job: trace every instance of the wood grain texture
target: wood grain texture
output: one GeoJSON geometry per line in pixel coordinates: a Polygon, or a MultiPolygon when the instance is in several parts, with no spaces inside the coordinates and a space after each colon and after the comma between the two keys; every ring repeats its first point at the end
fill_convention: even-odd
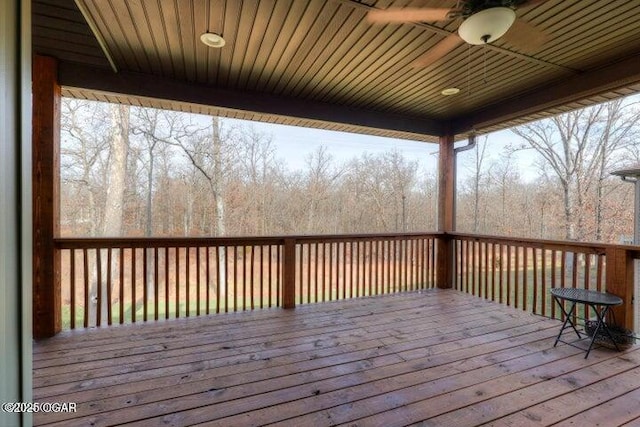
{"type": "Polygon", "coordinates": [[[33,241],[33,336],[38,339],[52,336],[61,330],[60,252],[55,248],[54,240],[59,234],[60,219],[59,206],[60,182],[59,172],[60,162],[60,113],[61,89],[57,80],[57,61],[51,57],[34,56],[33,61],[33,97],[32,165],[33,241]]]}
{"type": "MultiPolygon", "coordinates": [[[[586,2],[577,0],[533,2],[517,10],[518,18],[509,34],[484,48],[461,43],[456,35],[460,20],[374,24],[367,20],[370,13],[426,13],[404,0],[365,2],[348,0],[200,1],[161,0],[149,2],[69,0],[36,0],[33,5],[33,36],[35,52],[58,57],[63,64],[79,66],[70,75],[87,66],[109,71],[109,63],[95,37],[99,38],[119,71],[128,77],[140,73],[150,89],[141,94],[137,86],[91,73],[94,83],[70,78],[67,93],[81,98],[118,100],[123,102],[286,124],[352,131],[434,142],[448,124],[459,137],[471,129],[491,131],[637,91],[640,78],[633,60],[640,51],[640,3],[623,0],[601,0],[586,2]],[[206,30],[221,33],[228,44],[221,50],[210,50],[197,40],[206,30]],[[166,88],[173,81],[200,93],[225,93],[230,96],[180,97],[166,88]],[[446,87],[459,87],[463,92],[458,97],[444,97],[439,94],[446,87]],[[339,114],[309,114],[325,103],[339,114]],[[286,109],[276,99],[306,107],[286,109]],[[77,5],[82,7],[95,31],[93,35],[77,5]],[[411,66],[421,57],[429,63],[419,69],[411,66]],[[541,32],[549,36],[531,49],[541,32]],[[249,100],[229,105],[240,94],[249,100]],[[429,123],[433,126],[416,128],[413,123],[429,123]],[[403,120],[390,121],[384,116],[397,116],[403,120]]],[[[420,19],[442,18],[444,13],[458,3],[454,0],[443,0],[432,4],[439,12],[420,19]]]]}
{"type": "Polygon", "coordinates": [[[132,325],[64,334],[34,346],[34,401],[77,401],[77,413],[36,414],[35,425],[185,425],[198,424],[228,426],[279,424],[284,425],[402,425],[424,422],[428,425],[478,425],[487,421],[500,425],[546,425],[563,420],[613,417],[626,423],[639,415],[635,407],[622,415],[616,411],[627,396],[636,396],[640,387],[640,354],[636,347],[621,353],[597,349],[584,361],[582,351],[569,346],[551,347],[560,323],[450,290],[433,289],[425,291],[302,306],[292,310],[267,310],[174,320],[160,324],[132,325]]]}

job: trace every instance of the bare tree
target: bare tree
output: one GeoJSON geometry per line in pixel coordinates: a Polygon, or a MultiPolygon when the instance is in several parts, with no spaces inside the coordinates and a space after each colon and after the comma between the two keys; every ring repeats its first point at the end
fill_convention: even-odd
{"type": "Polygon", "coordinates": [[[62,105],[61,125],[63,144],[61,148],[61,177],[63,190],[70,191],[69,196],[61,201],[62,209],[62,223],[69,223],[73,228],[74,232],[78,233],[81,229],[90,236],[99,235],[102,228],[104,203],[106,192],[104,182],[107,177],[110,137],[110,128],[109,111],[106,104],[63,98],[62,105]]]}
{"type": "MultiPolygon", "coordinates": [[[[129,106],[113,104],[110,106],[111,128],[111,137],[109,143],[109,170],[103,222],[102,235],[109,237],[120,237],[122,232],[124,200],[127,172],[127,160],[129,148],[129,106]]],[[[92,280],[90,295],[93,302],[97,302],[98,282],[106,287],[106,280],[92,280]]],[[[107,321],[107,305],[112,303],[103,297],[101,301],[101,321],[107,321]]],[[[102,254],[102,265],[106,265],[106,254],[102,254]]],[[[135,305],[130,309],[136,310],[135,305]]],[[[106,296],[106,291],[101,293],[106,296]]]]}
{"type": "Polygon", "coordinates": [[[593,179],[601,181],[596,187],[598,204],[596,215],[598,226],[597,239],[602,235],[600,227],[602,220],[601,214],[602,200],[602,184],[613,155],[624,144],[631,129],[635,126],[638,119],[629,117],[623,110],[627,108],[622,101],[615,101],[574,111],[512,129],[514,133],[524,139],[528,144],[527,148],[535,150],[542,158],[540,166],[544,174],[552,174],[558,181],[563,193],[565,239],[570,240],[583,239],[587,237],[586,224],[586,201],[594,187],[593,179]]]}
{"type": "Polygon", "coordinates": [[[325,145],[320,146],[306,158],[307,173],[305,179],[305,195],[307,215],[306,228],[307,233],[314,233],[324,232],[321,229],[321,224],[326,222],[330,215],[324,215],[321,213],[329,213],[322,207],[327,208],[331,189],[334,184],[340,177],[343,173],[343,169],[335,167],[333,157],[328,151],[325,145]]]}

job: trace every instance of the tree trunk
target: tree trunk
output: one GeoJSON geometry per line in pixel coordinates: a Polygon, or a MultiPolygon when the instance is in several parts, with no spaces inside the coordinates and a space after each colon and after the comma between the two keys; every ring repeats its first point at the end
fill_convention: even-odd
{"type": "MultiPolygon", "coordinates": [[[[127,159],[129,147],[128,135],[129,131],[129,106],[115,105],[110,106],[112,129],[112,134],[110,142],[109,173],[109,183],[107,189],[102,230],[102,235],[106,237],[122,237],[123,227],[124,196],[126,187],[127,167],[127,159]]],[[[101,257],[102,273],[100,280],[102,297],[100,303],[101,314],[100,318],[101,324],[106,324],[107,318],[107,306],[112,303],[106,299],[107,251],[102,251],[97,255],[101,257]]],[[[90,293],[93,311],[97,309],[98,280],[97,275],[93,277],[90,293]]],[[[112,276],[117,266],[112,262],[112,276]]]]}

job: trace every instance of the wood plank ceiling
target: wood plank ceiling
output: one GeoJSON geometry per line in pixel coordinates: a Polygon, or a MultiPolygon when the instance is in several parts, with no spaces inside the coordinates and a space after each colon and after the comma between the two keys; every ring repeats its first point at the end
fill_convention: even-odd
{"type": "Polygon", "coordinates": [[[365,18],[371,8],[415,6],[454,7],[457,0],[242,0],[134,0],[38,0],[33,3],[34,52],[58,57],[62,64],[61,80],[67,95],[159,106],[290,124],[322,127],[431,141],[447,128],[462,134],[473,127],[490,130],[635,91],[640,80],[639,71],[602,87],[585,91],[588,101],[565,97],[560,106],[547,102],[513,114],[474,123],[474,116],[508,100],[514,100],[591,73],[621,61],[636,58],[640,52],[640,2],[624,0],[549,0],[518,11],[518,19],[547,32],[549,39],[539,50],[525,52],[501,39],[490,45],[481,47],[462,44],[426,67],[415,67],[411,64],[459,26],[460,21],[372,25],[365,18]],[[110,63],[120,77],[137,76],[147,80],[145,93],[123,86],[130,93],[119,93],[117,80],[107,83],[110,63]],[[190,100],[164,90],[168,82],[179,82],[212,95],[209,103],[205,94],[190,100]],[[198,40],[206,30],[224,35],[226,46],[218,50],[208,48],[198,40]],[[272,108],[276,103],[295,101],[306,112],[272,108]],[[447,87],[460,87],[461,93],[449,98],[439,93],[447,87]],[[351,112],[371,115],[371,120],[347,119],[351,112]],[[238,104],[233,98],[238,94],[258,101],[238,104]],[[336,114],[312,112],[326,107],[336,114]],[[80,78],[81,74],[93,75],[95,82],[80,78]]]}

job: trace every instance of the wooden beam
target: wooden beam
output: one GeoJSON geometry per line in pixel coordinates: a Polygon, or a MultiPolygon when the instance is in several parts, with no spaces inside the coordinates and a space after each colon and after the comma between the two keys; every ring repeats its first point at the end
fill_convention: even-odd
{"type": "Polygon", "coordinates": [[[452,120],[450,125],[454,134],[461,134],[474,130],[478,131],[508,121],[512,120],[608,92],[627,87],[640,82],[640,53],[617,62],[610,64],[567,78],[563,80],[498,102],[487,106],[481,110],[452,120]]]}
{"type": "Polygon", "coordinates": [[[292,238],[285,238],[284,242],[283,273],[283,308],[288,309],[295,308],[295,276],[296,254],[295,250],[296,246],[296,240],[292,238]]]}
{"type": "MultiPolygon", "coordinates": [[[[439,145],[438,188],[438,231],[443,232],[453,232],[455,229],[455,162],[454,139],[453,135],[440,136],[439,145]]],[[[453,249],[451,236],[445,234],[437,239],[437,252],[436,283],[437,287],[443,289],[452,287],[453,283],[453,249]]]]}
{"type": "Polygon", "coordinates": [[[54,239],[59,233],[59,181],[60,109],[61,89],[57,82],[57,65],[54,58],[35,56],[33,60],[33,130],[32,139],[33,149],[32,153],[33,207],[33,330],[34,338],[51,337],[61,330],[60,256],[54,245],[54,239]]]}
{"type": "Polygon", "coordinates": [[[622,298],[623,305],[612,308],[618,325],[628,329],[633,330],[634,326],[634,253],[626,249],[613,247],[606,250],[606,291],[622,298]]]}
{"type": "Polygon", "coordinates": [[[146,74],[127,72],[114,73],[107,69],[63,62],[59,63],[59,82],[62,86],[149,98],[153,98],[246,111],[334,123],[339,123],[370,128],[400,131],[434,136],[442,133],[442,122],[411,116],[406,116],[385,112],[361,109],[309,100],[281,97],[259,92],[252,92],[214,87],[200,84],[184,82],[146,74]]]}
{"type": "Polygon", "coordinates": [[[439,138],[439,153],[438,176],[438,231],[443,232],[452,232],[455,228],[455,162],[454,139],[454,135],[446,135],[439,138]]]}

